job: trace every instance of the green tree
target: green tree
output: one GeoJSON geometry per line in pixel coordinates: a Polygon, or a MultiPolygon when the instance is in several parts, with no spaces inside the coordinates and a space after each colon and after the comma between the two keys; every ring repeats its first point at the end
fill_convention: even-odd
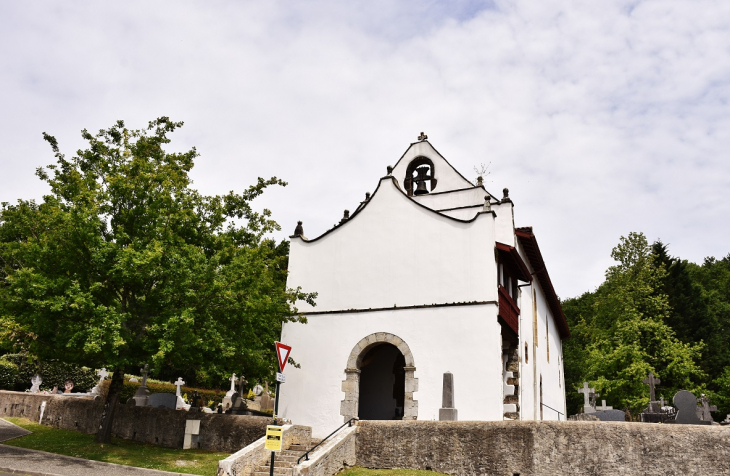
{"type": "Polygon", "coordinates": [[[49,184],[51,192],[39,203],[21,200],[14,204],[3,203],[0,219],[0,315],[27,350],[41,358],[57,358],[91,367],[111,366],[114,372],[97,441],[110,441],[111,425],[125,373],[148,361],[155,370],[185,369],[201,380],[241,370],[251,379],[270,377],[275,360],[273,345],[284,321],[306,322],[293,305],[300,299],[312,303],[315,295],[285,288],[286,256],[266,235],[278,227],[268,210],[258,213],[249,204],[270,185],[287,185],[277,178],[263,179],[240,194],[232,192],[222,196],[203,196],[191,187],[189,175],[198,152],[194,149],[179,154],[165,151],[168,135],[183,124],[163,117],[151,122],[146,130],[128,130],[122,121],[96,135],[81,132],[89,146],[68,161],[51,135],[43,134],[56,156],[56,164],[37,171],[37,176],[49,184]]]}
{"type": "MultiPolygon", "coordinates": [[[[606,281],[595,291],[590,308],[582,307],[578,318],[570,317],[578,322],[577,329],[585,347],[582,355],[574,351],[571,356],[582,360],[584,370],[580,381],[587,380],[597,387],[602,396],[615,405],[636,412],[648,404],[648,388],[641,383],[650,371],[662,379],[662,391],[668,396],[680,389],[697,390],[704,375],[696,363],[700,357],[702,343],[682,343],[666,321],[671,311],[667,295],[661,291],[666,272],[663,265],[657,265],[645,236],[640,233],[632,233],[627,237],[621,237],[620,243],[612,250],[612,258],[618,262],[606,271],[606,281]]],[[[577,389],[579,382],[571,382],[577,389]]]]}

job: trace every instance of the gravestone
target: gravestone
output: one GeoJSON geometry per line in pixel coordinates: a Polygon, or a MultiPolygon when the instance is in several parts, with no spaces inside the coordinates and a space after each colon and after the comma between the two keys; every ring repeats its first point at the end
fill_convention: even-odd
{"type": "Polygon", "coordinates": [[[584,382],[583,388],[579,389],[577,393],[582,393],[584,396],[584,413],[594,413],[595,409],[590,402],[591,394],[595,394],[595,388],[589,388],[588,382],[584,382]]]}
{"type": "Polygon", "coordinates": [[[697,417],[703,421],[713,422],[713,419],[710,412],[717,412],[717,406],[713,405],[709,405],[709,398],[705,394],[701,394],[700,405],[697,409],[697,417]]]}
{"type": "Polygon", "coordinates": [[[727,414],[726,419],[721,422],[720,421],[720,425],[730,425],[730,414],[727,414]]]}
{"type": "Polygon", "coordinates": [[[155,393],[150,395],[148,399],[147,406],[158,408],[168,408],[174,410],[176,409],[177,401],[177,396],[172,394],[166,393],[155,393]]]}
{"type": "Polygon", "coordinates": [[[649,386],[650,394],[650,400],[648,409],[647,413],[659,413],[659,408],[658,403],[656,400],[655,391],[655,387],[661,383],[660,379],[656,378],[652,372],[650,372],[647,378],[642,380],[643,383],[649,386]]]}
{"type": "Polygon", "coordinates": [[[684,390],[680,390],[673,398],[674,405],[677,409],[677,414],[675,420],[671,423],[680,424],[709,425],[712,422],[700,420],[697,416],[697,399],[691,392],[684,390]]]}
{"type": "Polygon", "coordinates": [[[148,371],[148,363],[140,370],[142,377],[142,384],[137,390],[133,398],[135,402],[136,406],[148,406],[148,400],[150,396],[150,392],[146,385],[147,381],[148,371]]]}
{"type": "Polygon", "coordinates": [[[454,408],[454,385],[453,374],[450,372],[443,373],[442,407],[439,410],[439,421],[458,421],[458,413],[456,408],[454,408]]]}
{"type": "Polygon", "coordinates": [[[236,375],[237,374],[233,373],[230,379],[231,385],[229,390],[223,398],[222,403],[223,411],[226,412],[232,408],[235,401],[240,400],[240,396],[235,389],[235,385],[237,381],[236,375]]]}
{"type": "Polygon", "coordinates": [[[191,405],[185,403],[182,397],[181,391],[181,387],[186,384],[180,376],[174,384],[177,387],[176,392],[176,409],[180,409],[189,410],[191,405]]]}
{"type": "Polygon", "coordinates": [[[91,394],[95,395],[99,395],[101,391],[101,387],[105,379],[109,374],[106,368],[101,368],[97,373],[97,374],[100,378],[96,386],[92,387],[91,394]]]}
{"type": "Polygon", "coordinates": [[[626,416],[624,411],[612,409],[602,411],[597,411],[591,415],[595,416],[601,421],[626,421],[626,416]]]}
{"type": "Polygon", "coordinates": [[[37,374],[31,379],[31,383],[32,385],[30,391],[30,393],[38,393],[40,390],[40,386],[43,382],[42,377],[38,374],[37,374]]]}

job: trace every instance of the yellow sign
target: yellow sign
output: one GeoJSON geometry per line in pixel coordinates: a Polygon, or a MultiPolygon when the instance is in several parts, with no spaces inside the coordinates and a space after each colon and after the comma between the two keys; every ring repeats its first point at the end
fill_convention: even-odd
{"type": "Polygon", "coordinates": [[[265,449],[268,450],[278,452],[282,451],[282,434],[283,428],[282,426],[268,425],[266,432],[265,449]]]}

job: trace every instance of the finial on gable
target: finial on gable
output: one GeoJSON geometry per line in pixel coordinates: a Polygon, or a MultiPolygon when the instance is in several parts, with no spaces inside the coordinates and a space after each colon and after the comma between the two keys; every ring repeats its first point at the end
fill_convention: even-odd
{"type": "Polygon", "coordinates": [[[504,188],[503,191],[503,199],[502,197],[501,203],[510,203],[512,202],[509,196],[509,190],[508,188],[504,188]]]}
{"type": "Polygon", "coordinates": [[[423,132],[422,131],[418,137],[419,142],[420,141],[423,141],[427,139],[429,137],[423,132]]]}
{"type": "Polygon", "coordinates": [[[303,230],[302,221],[298,221],[294,232],[294,236],[303,236],[303,230]]]}
{"type": "Polygon", "coordinates": [[[342,218],[340,222],[341,224],[349,220],[349,210],[344,210],[343,218],[342,218]]]}
{"type": "Polygon", "coordinates": [[[393,166],[387,166],[387,175],[392,175],[393,170],[393,166]]]}

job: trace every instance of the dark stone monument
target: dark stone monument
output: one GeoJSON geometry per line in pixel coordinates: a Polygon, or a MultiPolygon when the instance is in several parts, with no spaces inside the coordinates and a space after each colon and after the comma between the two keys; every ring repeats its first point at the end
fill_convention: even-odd
{"type": "Polygon", "coordinates": [[[673,398],[674,405],[677,409],[677,414],[675,420],[670,423],[681,424],[710,425],[711,421],[702,421],[697,416],[697,399],[691,392],[684,390],[680,390],[673,398]]]}
{"type": "Polygon", "coordinates": [[[456,408],[454,408],[454,385],[453,374],[450,372],[445,372],[443,376],[442,408],[439,409],[439,421],[458,421],[458,413],[456,408]]]}
{"type": "Polygon", "coordinates": [[[141,368],[140,371],[143,379],[142,384],[137,390],[133,398],[135,401],[137,406],[148,406],[148,400],[150,396],[150,392],[146,385],[148,373],[148,364],[145,364],[144,368],[141,368]]]}
{"type": "Polygon", "coordinates": [[[650,394],[650,400],[647,414],[648,413],[659,413],[659,406],[656,400],[655,391],[655,387],[661,383],[661,379],[655,378],[654,374],[650,372],[647,378],[642,381],[645,384],[649,386],[650,394]]]}
{"type": "Polygon", "coordinates": [[[601,421],[625,421],[626,419],[625,412],[621,410],[610,409],[612,410],[596,411],[590,415],[597,417],[601,421]]]}
{"type": "Polygon", "coordinates": [[[177,402],[177,396],[173,394],[165,393],[155,393],[150,395],[147,404],[147,406],[158,408],[158,407],[169,408],[175,411],[177,402]]]}

